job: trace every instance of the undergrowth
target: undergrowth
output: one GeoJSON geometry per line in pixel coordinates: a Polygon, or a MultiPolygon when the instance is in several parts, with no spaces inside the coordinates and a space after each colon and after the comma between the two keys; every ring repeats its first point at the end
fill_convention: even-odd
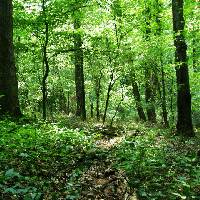
{"type": "Polygon", "coordinates": [[[93,141],[96,136],[94,135],[87,135],[82,131],[70,130],[66,128],[60,127],[55,124],[47,124],[43,123],[39,124],[25,124],[17,125],[16,123],[9,121],[1,121],[0,124],[0,164],[0,199],[23,199],[27,200],[32,199],[58,199],[62,197],[68,199],[77,199],[78,193],[74,184],[75,181],[87,167],[90,163],[86,155],[87,151],[93,148],[93,141]]]}
{"type": "Polygon", "coordinates": [[[187,200],[196,199],[200,199],[200,157],[198,153],[200,145],[198,137],[190,139],[177,136],[171,135],[166,131],[146,129],[147,130],[138,131],[137,136],[127,136],[123,143],[113,152],[116,157],[116,162],[114,166],[117,168],[125,171],[128,177],[128,182],[131,188],[136,190],[138,199],[145,200],[168,200],[189,199],[187,200]]]}
{"type": "MultiPolygon", "coordinates": [[[[80,199],[81,187],[80,179],[83,174],[93,163],[94,160],[104,161],[109,159],[113,163],[113,167],[117,170],[123,170],[128,178],[129,187],[136,191],[139,200],[157,200],[200,199],[200,146],[198,137],[190,139],[184,138],[170,134],[168,130],[164,130],[153,127],[148,128],[140,124],[129,125],[125,133],[121,131],[122,143],[114,146],[110,149],[102,149],[96,145],[98,140],[105,136],[106,132],[102,134],[94,132],[97,129],[88,130],[94,125],[86,125],[82,124],[81,128],[74,125],[73,128],[63,123],[46,123],[42,122],[34,123],[16,123],[9,120],[0,121],[0,188],[0,199],[5,200],[35,200],[80,199]]],[[[104,129],[109,132],[110,130],[104,129]]]]}

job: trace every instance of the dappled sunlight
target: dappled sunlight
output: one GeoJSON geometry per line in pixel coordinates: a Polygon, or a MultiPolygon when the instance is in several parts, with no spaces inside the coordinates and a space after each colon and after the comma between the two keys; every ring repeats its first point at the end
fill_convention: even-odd
{"type": "Polygon", "coordinates": [[[199,0],[69,0],[0,0],[0,200],[185,200],[200,200],[200,51],[200,33],[199,29],[200,21],[200,11],[199,0]]]}

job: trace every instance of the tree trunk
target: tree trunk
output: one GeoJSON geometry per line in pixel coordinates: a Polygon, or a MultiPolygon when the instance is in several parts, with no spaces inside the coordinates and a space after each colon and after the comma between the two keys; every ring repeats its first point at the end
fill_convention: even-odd
{"type": "Polygon", "coordinates": [[[156,123],[156,114],[155,107],[154,102],[155,104],[154,95],[152,84],[151,70],[145,69],[145,80],[146,78],[145,87],[145,97],[146,105],[147,117],[148,121],[152,123],[156,123]]]}
{"type": "Polygon", "coordinates": [[[115,81],[114,80],[114,73],[113,70],[110,76],[110,81],[108,87],[106,98],[106,102],[104,111],[103,120],[103,125],[105,122],[107,113],[108,105],[109,105],[110,93],[111,92],[115,81]]]}
{"type": "Polygon", "coordinates": [[[12,0],[1,0],[0,3],[0,58],[0,115],[8,114],[16,117],[21,115],[20,108],[19,109],[18,90],[18,84],[16,74],[16,69],[14,57],[13,42],[13,29],[12,10],[13,12],[12,4],[12,0]]]}
{"type": "Polygon", "coordinates": [[[96,101],[96,116],[98,122],[100,119],[100,100],[101,86],[101,81],[103,74],[102,72],[103,68],[100,70],[100,74],[99,76],[96,80],[95,87],[96,101]]]}
{"type": "Polygon", "coordinates": [[[161,101],[162,107],[162,114],[163,120],[165,127],[169,127],[168,116],[167,109],[166,100],[166,96],[165,81],[165,77],[163,64],[161,61],[161,75],[162,81],[161,79],[162,87],[162,101],[161,99],[162,103],[161,101]]]}
{"type": "Polygon", "coordinates": [[[168,116],[167,108],[166,95],[165,79],[164,66],[163,68],[162,58],[162,54],[161,57],[161,82],[159,79],[157,82],[157,86],[160,100],[161,104],[162,114],[162,121],[164,125],[164,127],[168,128],[169,127],[168,116]]]}
{"type": "MultiPolygon", "coordinates": [[[[145,73],[145,95],[146,107],[147,117],[148,121],[152,123],[156,123],[156,112],[154,103],[154,94],[152,80],[152,70],[148,65],[148,63],[144,63],[146,64],[145,73]]],[[[151,29],[150,24],[151,26],[150,20],[151,22],[151,11],[148,5],[145,4],[145,8],[144,12],[145,16],[145,33],[144,37],[147,42],[149,41],[150,37],[151,29]]]]}
{"type": "Polygon", "coordinates": [[[138,115],[140,119],[140,120],[145,121],[146,121],[146,118],[145,113],[142,106],[141,99],[141,98],[138,85],[135,79],[135,73],[132,72],[131,76],[132,88],[133,93],[136,104],[136,108],[138,113],[138,115]]]}
{"type": "Polygon", "coordinates": [[[170,88],[169,92],[170,94],[170,121],[174,122],[175,116],[175,108],[174,110],[175,106],[174,107],[175,104],[175,90],[174,92],[175,88],[175,82],[174,84],[175,80],[172,78],[174,77],[172,77],[170,85],[171,85],[170,88]]]}
{"type": "Polygon", "coordinates": [[[92,101],[90,104],[90,109],[91,113],[89,114],[91,114],[91,118],[95,117],[94,116],[94,111],[93,113],[94,106],[92,101]]]}
{"type": "Polygon", "coordinates": [[[177,90],[177,125],[176,123],[177,132],[183,135],[188,136],[194,136],[191,113],[191,98],[189,80],[189,76],[187,60],[187,46],[185,40],[183,30],[184,32],[184,27],[183,6],[183,0],[172,0],[173,25],[174,34],[174,44],[176,48],[175,57],[176,68],[177,90]]]}
{"type": "MultiPolygon", "coordinates": [[[[77,102],[76,116],[82,117],[81,118],[82,120],[86,120],[86,116],[85,101],[85,90],[84,81],[83,62],[83,57],[82,40],[81,35],[77,32],[75,32],[74,37],[74,46],[75,50],[74,54],[75,60],[75,75],[76,93],[76,104],[77,102]]],[[[75,31],[79,31],[77,30],[81,27],[80,20],[76,18],[74,20],[74,27],[75,31]]]]}
{"type": "MultiPolygon", "coordinates": [[[[165,79],[165,76],[163,63],[162,56],[163,58],[163,53],[161,52],[159,56],[160,56],[161,73],[161,77],[162,93],[160,90],[160,82],[158,81],[159,86],[158,84],[160,95],[161,100],[162,116],[164,124],[165,127],[169,127],[168,116],[167,108],[166,97],[165,79]]],[[[156,11],[157,9],[156,17],[156,21],[157,25],[156,34],[159,38],[160,37],[163,30],[160,18],[162,8],[162,4],[158,1],[160,0],[156,0],[156,11]]]]}
{"type": "Polygon", "coordinates": [[[70,92],[68,90],[67,95],[67,115],[71,114],[70,113],[70,92]]]}
{"type": "Polygon", "coordinates": [[[96,117],[98,122],[100,119],[100,80],[98,80],[98,82],[96,84],[96,91],[95,89],[96,97],[96,117]]]}
{"type": "Polygon", "coordinates": [[[49,73],[49,66],[47,54],[48,37],[48,24],[49,23],[45,22],[45,43],[43,47],[43,72],[42,87],[42,91],[43,97],[42,101],[43,113],[43,119],[46,120],[46,116],[47,116],[46,112],[47,108],[46,110],[47,100],[47,80],[49,73]]]}
{"type": "Polygon", "coordinates": [[[49,29],[48,23],[46,19],[46,15],[45,0],[43,0],[43,4],[42,4],[44,20],[45,30],[45,40],[43,46],[43,71],[42,88],[42,93],[43,97],[42,101],[43,115],[43,119],[46,120],[47,114],[46,115],[47,99],[47,80],[49,73],[49,66],[47,54],[47,48],[49,40],[49,33],[48,29],[49,29]]]}

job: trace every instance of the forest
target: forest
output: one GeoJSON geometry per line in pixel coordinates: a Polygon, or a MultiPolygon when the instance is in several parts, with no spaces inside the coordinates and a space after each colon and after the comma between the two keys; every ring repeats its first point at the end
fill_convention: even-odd
{"type": "Polygon", "coordinates": [[[200,0],[0,0],[0,200],[186,200],[200,200],[200,30],[200,0]]]}

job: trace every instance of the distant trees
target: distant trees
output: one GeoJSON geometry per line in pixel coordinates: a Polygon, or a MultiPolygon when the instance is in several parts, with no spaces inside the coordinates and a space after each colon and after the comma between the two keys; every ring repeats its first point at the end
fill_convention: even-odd
{"type": "Polygon", "coordinates": [[[0,115],[9,114],[13,116],[18,116],[21,114],[19,106],[18,95],[18,84],[16,74],[16,70],[14,57],[13,44],[13,34],[12,5],[12,0],[1,0],[0,3],[0,115]]]}
{"type": "MultiPolygon", "coordinates": [[[[145,85],[145,93],[146,109],[147,117],[148,121],[152,123],[156,123],[156,116],[155,99],[154,80],[155,76],[151,63],[145,60],[144,63],[145,85]]],[[[150,7],[148,4],[148,2],[145,2],[144,5],[144,16],[145,14],[144,22],[145,20],[144,27],[144,38],[146,41],[148,46],[148,44],[149,40],[150,42],[150,37],[152,30],[151,31],[151,26],[152,16],[150,7]]]]}
{"type": "MultiPolygon", "coordinates": [[[[71,113],[85,120],[87,111],[88,117],[95,118],[106,123],[113,119],[121,121],[126,117],[130,119],[134,118],[151,123],[161,123],[166,127],[174,125],[174,114],[176,110],[176,86],[175,81],[177,76],[178,99],[177,97],[178,114],[177,127],[178,132],[185,131],[187,125],[191,128],[191,98],[189,88],[189,80],[186,51],[187,47],[185,40],[188,40],[189,48],[188,53],[194,56],[189,56],[189,64],[193,65],[196,73],[191,73],[191,79],[194,83],[198,78],[198,64],[199,56],[198,52],[199,44],[198,39],[200,34],[195,30],[195,42],[189,29],[192,18],[189,13],[192,4],[196,7],[196,3],[187,1],[185,14],[188,24],[185,28],[185,34],[183,34],[184,27],[183,18],[180,13],[184,10],[179,8],[184,1],[173,1],[174,32],[171,26],[171,5],[161,0],[143,0],[135,2],[118,0],[108,1],[68,0],[50,1],[40,0],[42,1],[32,0],[27,6],[20,0],[15,0],[15,20],[16,46],[18,54],[17,64],[20,74],[20,101],[23,109],[32,114],[37,112],[37,116],[42,116],[43,109],[43,118],[49,118],[58,113],[67,114],[71,113]],[[176,75],[174,71],[174,60],[173,35],[175,40],[176,52],[176,75]]],[[[197,99],[198,99],[198,87],[192,85],[197,99]]],[[[194,10],[193,16],[198,20],[198,13],[194,10]]],[[[194,101],[198,106],[198,100],[194,101]]]]}
{"type": "Polygon", "coordinates": [[[183,135],[189,136],[193,136],[194,135],[192,122],[191,111],[191,96],[190,91],[189,76],[187,60],[187,46],[184,35],[184,27],[185,23],[183,15],[183,5],[184,1],[182,0],[172,0],[173,23],[174,37],[174,44],[176,48],[175,57],[176,70],[177,86],[177,125],[176,123],[177,132],[183,135]]]}

